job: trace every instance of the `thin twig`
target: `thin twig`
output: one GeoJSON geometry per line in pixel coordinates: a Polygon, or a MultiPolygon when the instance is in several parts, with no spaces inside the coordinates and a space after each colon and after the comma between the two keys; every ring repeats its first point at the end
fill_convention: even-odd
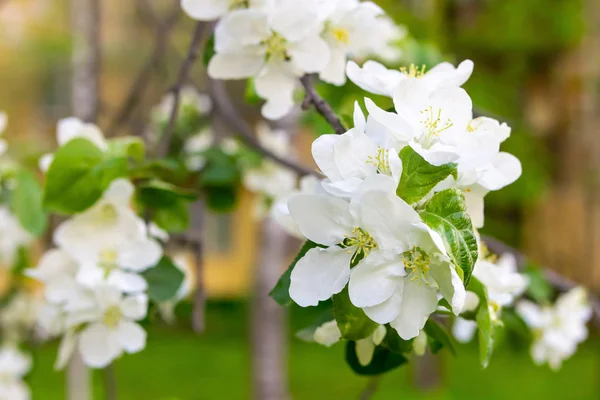
{"type": "MultiPolygon", "coordinates": [[[[494,253],[500,255],[505,253],[509,253],[513,255],[517,262],[518,269],[521,270],[525,269],[528,263],[527,259],[524,254],[502,242],[496,239],[486,236],[482,236],[482,239],[490,250],[494,253]]],[[[561,292],[565,292],[578,286],[578,284],[549,269],[544,269],[543,274],[545,278],[550,284],[561,292]]],[[[596,324],[600,327],[600,299],[591,293],[589,295],[589,300],[594,313],[596,324]]]]}
{"type": "Polygon", "coordinates": [[[114,364],[110,363],[107,367],[104,368],[104,378],[105,400],[117,400],[118,398],[117,380],[116,375],[114,364]]]}
{"type": "Polygon", "coordinates": [[[168,152],[169,147],[174,130],[178,115],[181,90],[188,80],[189,75],[193,66],[199,55],[200,51],[200,44],[203,38],[205,30],[209,24],[202,22],[197,22],[195,28],[187,55],[180,68],[177,80],[171,91],[173,98],[173,104],[169,120],[166,128],[162,136],[158,146],[158,157],[165,156],[168,152]]]}
{"type": "Polygon", "coordinates": [[[107,132],[107,136],[112,137],[120,127],[129,119],[131,114],[138,104],[143,94],[151,79],[153,71],[159,66],[161,61],[168,46],[168,38],[170,33],[175,26],[181,14],[179,5],[178,3],[171,13],[162,21],[158,22],[158,26],[156,30],[154,48],[152,53],[146,62],[141,68],[124,101],[118,108],[118,113],[113,119],[107,132]]]}
{"type": "Polygon", "coordinates": [[[368,400],[372,399],[379,387],[379,386],[381,379],[381,375],[377,375],[369,379],[367,386],[365,388],[361,393],[359,399],[362,400],[368,400]]]}
{"type": "Polygon", "coordinates": [[[307,108],[308,104],[312,103],[317,111],[321,114],[334,129],[337,134],[342,134],[347,131],[342,124],[340,120],[329,104],[319,95],[314,87],[311,75],[305,75],[300,80],[306,91],[306,97],[303,103],[303,108],[307,108]]]}
{"type": "Polygon", "coordinates": [[[295,163],[287,159],[280,157],[262,146],[256,137],[253,130],[236,110],[227,93],[222,81],[211,79],[209,77],[208,84],[209,94],[215,106],[216,112],[220,114],[223,120],[230,128],[235,133],[248,145],[261,154],[296,172],[302,176],[311,175],[320,176],[317,172],[295,163]]]}

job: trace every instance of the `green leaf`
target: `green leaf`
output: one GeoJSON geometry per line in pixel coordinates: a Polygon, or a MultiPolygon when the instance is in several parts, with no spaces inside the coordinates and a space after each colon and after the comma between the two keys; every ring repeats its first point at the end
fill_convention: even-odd
{"type": "Polygon", "coordinates": [[[432,229],[441,235],[449,255],[454,263],[464,271],[464,281],[467,285],[478,256],[478,247],[477,242],[470,218],[466,210],[466,206],[464,196],[460,190],[454,189],[448,189],[435,194],[426,204],[424,210],[420,211],[420,215],[423,221],[432,229]]]}
{"type": "Polygon", "coordinates": [[[19,170],[15,177],[16,185],[11,197],[11,206],[12,210],[18,219],[20,223],[27,231],[36,236],[42,235],[47,227],[47,216],[42,207],[42,189],[40,185],[33,174],[25,170],[19,170]]]}
{"type": "Polygon", "coordinates": [[[398,334],[397,331],[390,326],[386,324],[386,335],[381,345],[382,346],[395,353],[404,354],[408,354],[412,353],[413,347],[413,339],[407,340],[402,339],[398,334]]]}
{"type": "Polygon", "coordinates": [[[157,208],[151,210],[152,219],[160,228],[169,232],[183,232],[187,230],[190,224],[190,218],[188,206],[189,206],[189,202],[179,198],[176,202],[167,207],[157,208]]]}
{"type": "Polygon", "coordinates": [[[240,178],[240,173],[236,166],[233,164],[222,164],[218,165],[208,164],[201,175],[200,182],[201,186],[228,186],[236,184],[240,178]]]}
{"type": "Polygon", "coordinates": [[[476,315],[476,320],[478,328],[478,334],[480,362],[482,368],[486,368],[488,365],[494,348],[495,330],[496,328],[493,317],[491,313],[488,297],[487,288],[478,280],[472,276],[468,289],[478,295],[480,301],[476,315]]]}
{"type": "Polygon", "coordinates": [[[238,200],[238,192],[237,187],[215,186],[209,186],[204,189],[206,204],[207,208],[216,212],[228,212],[234,209],[238,200]]]}
{"type": "Polygon", "coordinates": [[[305,256],[308,251],[319,246],[319,245],[311,241],[306,241],[302,246],[295,258],[274,287],[269,294],[280,306],[287,306],[293,303],[290,297],[289,292],[291,273],[297,262],[305,256]]]}
{"type": "Polygon", "coordinates": [[[550,304],[554,291],[552,287],[545,278],[541,270],[536,268],[530,267],[529,266],[525,272],[529,280],[529,283],[527,287],[527,295],[533,299],[536,303],[543,304],[550,304]]]}
{"type": "Polygon", "coordinates": [[[422,199],[439,183],[451,175],[457,178],[457,164],[450,163],[439,166],[434,166],[430,164],[414,150],[410,146],[406,146],[400,151],[399,155],[402,161],[403,168],[401,178],[396,192],[398,196],[410,204],[415,203],[422,199]]]}
{"type": "Polygon", "coordinates": [[[245,93],[245,102],[250,105],[256,105],[261,103],[262,101],[261,97],[257,95],[254,79],[248,79],[246,86],[245,93]]]}
{"type": "Polygon", "coordinates": [[[333,303],[333,314],[343,338],[350,340],[359,340],[370,336],[379,325],[367,317],[363,310],[353,305],[350,300],[347,286],[343,291],[337,294],[332,297],[333,303]]]}
{"type": "Polygon", "coordinates": [[[44,190],[43,204],[46,209],[60,213],[71,214],[83,211],[93,205],[101,196],[113,180],[127,175],[128,169],[127,159],[123,158],[104,159],[104,153],[92,143],[85,139],[79,138],[70,141],[56,152],[52,163],[47,174],[44,190]]]}
{"type": "Polygon", "coordinates": [[[136,197],[137,201],[152,209],[157,208],[171,207],[181,200],[188,201],[193,201],[198,198],[198,194],[194,192],[157,179],[153,179],[139,185],[136,192],[136,197]]]}
{"type": "Polygon", "coordinates": [[[301,330],[297,332],[295,336],[301,340],[307,342],[314,342],[314,334],[317,329],[322,325],[327,322],[332,321],[334,318],[332,313],[331,304],[329,304],[329,307],[324,310],[313,322],[312,324],[301,330]]]}
{"type": "Polygon", "coordinates": [[[204,66],[208,66],[209,62],[216,52],[215,49],[215,36],[216,35],[212,34],[207,41],[204,48],[203,59],[204,66]]]}
{"type": "Polygon", "coordinates": [[[184,273],[178,269],[170,258],[163,256],[157,265],[143,272],[142,275],[146,280],[148,284],[148,295],[150,299],[156,302],[163,302],[172,299],[176,294],[184,279],[184,273]]]}
{"type": "MultiPolygon", "coordinates": [[[[442,347],[446,347],[452,354],[456,356],[456,349],[457,345],[452,335],[448,331],[445,326],[442,325],[438,322],[430,318],[426,323],[424,327],[424,330],[428,337],[428,341],[430,339],[438,343],[442,347]]],[[[437,343],[432,346],[431,340],[430,342],[430,347],[433,353],[437,353],[434,351],[434,346],[437,347],[437,343]]]]}
{"type": "Polygon", "coordinates": [[[361,375],[370,376],[379,375],[387,372],[407,363],[408,359],[399,353],[393,352],[386,348],[381,346],[377,346],[374,351],[373,357],[370,363],[365,366],[361,365],[356,354],[356,342],[353,341],[349,341],[346,346],[346,361],[350,367],[356,374],[361,375]]]}
{"type": "Polygon", "coordinates": [[[142,139],[138,137],[127,136],[129,137],[121,137],[112,139],[108,141],[108,148],[107,152],[110,157],[117,158],[130,158],[138,162],[142,162],[145,157],[145,145],[142,139]]]}

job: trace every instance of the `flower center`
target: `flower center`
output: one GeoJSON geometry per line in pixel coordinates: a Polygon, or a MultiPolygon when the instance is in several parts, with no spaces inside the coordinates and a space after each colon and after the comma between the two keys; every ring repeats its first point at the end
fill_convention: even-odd
{"type": "Polygon", "coordinates": [[[114,205],[109,203],[105,203],[100,206],[97,210],[95,214],[95,219],[98,224],[105,225],[109,225],[113,224],[117,221],[118,217],[117,211],[114,205]]]}
{"type": "Polygon", "coordinates": [[[232,11],[238,9],[243,9],[248,8],[250,7],[249,0],[231,0],[230,7],[229,6],[230,11],[232,11]]]}
{"type": "Polygon", "coordinates": [[[283,61],[287,59],[286,48],[286,39],[278,33],[274,32],[271,36],[262,43],[266,48],[266,54],[267,60],[277,59],[283,61]]]}
{"type": "Polygon", "coordinates": [[[333,37],[336,41],[346,45],[350,43],[350,37],[349,32],[347,29],[340,27],[335,27],[331,29],[331,33],[333,37]]]}
{"type": "Polygon", "coordinates": [[[105,270],[107,276],[110,272],[118,267],[117,262],[118,254],[115,250],[111,249],[105,249],[100,251],[99,256],[99,266],[105,270]]]}
{"type": "Polygon", "coordinates": [[[473,133],[477,131],[483,123],[483,121],[479,118],[477,118],[470,121],[467,126],[467,130],[469,133],[473,133]]]}
{"type": "Polygon", "coordinates": [[[415,281],[419,283],[424,283],[428,286],[428,279],[430,267],[430,258],[423,250],[418,247],[413,247],[412,249],[403,253],[403,263],[406,270],[411,281],[415,281]]]}
{"type": "Polygon", "coordinates": [[[110,307],[105,311],[103,321],[106,326],[110,328],[115,328],[118,324],[122,317],[122,313],[119,307],[117,306],[114,306],[110,307]]]}
{"type": "Polygon", "coordinates": [[[359,254],[365,256],[373,249],[375,249],[377,246],[376,242],[370,234],[361,228],[355,226],[350,235],[345,235],[345,239],[343,243],[344,246],[352,250],[348,251],[351,252],[356,248],[354,256],[352,260],[354,261],[359,254]]]}
{"type": "Polygon", "coordinates": [[[391,171],[389,159],[389,149],[381,148],[383,147],[378,146],[377,152],[377,156],[369,156],[367,159],[367,164],[373,165],[377,168],[378,172],[382,174],[391,175],[391,171]]]}
{"type": "Polygon", "coordinates": [[[408,68],[404,67],[400,68],[400,71],[408,76],[408,77],[413,78],[420,78],[424,76],[425,74],[426,67],[427,66],[423,65],[419,67],[413,64],[411,64],[408,68]]]}
{"type": "Polygon", "coordinates": [[[447,119],[443,122],[441,116],[442,110],[440,109],[434,110],[432,106],[420,111],[424,118],[421,122],[427,133],[426,134],[423,145],[427,148],[431,147],[438,136],[443,132],[453,126],[452,120],[447,119]]]}

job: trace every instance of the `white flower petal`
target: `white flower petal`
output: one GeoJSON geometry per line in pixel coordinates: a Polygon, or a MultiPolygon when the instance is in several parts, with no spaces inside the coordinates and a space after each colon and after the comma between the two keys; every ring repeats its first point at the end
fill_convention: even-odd
{"type": "Polygon", "coordinates": [[[225,52],[232,54],[248,53],[252,49],[256,49],[260,43],[271,36],[268,21],[269,16],[268,13],[254,9],[243,9],[230,12],[220,20],[215,29],[215,51],[219,54],[225,52]]]}
{"type": "Polygon", "coordinates": [[[380,252],[375,252],[370,254],[361,261],[359,265],[352,270],[349,283],[349,294],[352,304],[359,308],[370,307],[380,304],[389,299],[397,289],[399,282],[405,274],[404,267],[401,260],[397,257],[387,257],[380,252]]]}
{"type": "Polygon", "coordinates": [[[346,80],[345,68],[346,62],[346,49],[338,47],[332,47],[329,59],[329,63],[323,68],[319,76],[323,81],[333,84],[337,86],[341,86],[345,84],[346,80]]]}
{"type": "MultiPolygon", "coordinates": [[[[315,35],[299,42],[290,44],[288,47],[288,53],[295,68],[300,71],[306,73],[315,73],[323,70],[328,65],[327,62],[331,57],[331,52],[325,41],[317,35],[315,35]]],[[[342,78],[345,78],[342,64],[342,78]]]]}
{"type": "Polygon", "coordinates": [[[400,312],[397,318],[390,322],[391,327],[395,328],[402,339],[408,340],[418,336],[419,332],[424,326],[430,315],[436,310],[438,301],[435,289],[424,283],[417,281],[412,281],[407,278],[404,286],[403,299],[400,312]]]}
{"type": "Polygon", "coordinates": [[[405,285],[405,279],[398,281],[398,285],[393,295],[389,299],[378,305],[371,307],[364,307],[363,310],[370,319],[380,324],[386,324],[397,318],[402,306],[404,285],[405,285]]]}
{"type": "Polygon", "coordinates": [[[208,73],[211,78],[227,80],[240,79],[256,76],[264,65],[264,54],[259,51],[241,51],[233,53],[216,53],[211,59],[208,66],[208,73]]]}
{"type": "Polygon", "coordinates": [[[466,343],[470,342],[473,338],[477,329],[477,323],[474,321],[466,320],[462,318],[458,317],[455,321],[452,327],[452,332],[457,341],[461,343],[466,343]]]}
{"type": "Polygon", "coordinates": [[[341,337],[341,333],[335,320],[333,320],[324,323],[316,329],[314,333],[313,338],[315,342],[324,346],[329,347],[340,341],[341,337]]]}
{"type": "Polygon", "coordinates": [[[141,320],[146,316],[148,307],[148,299],[147,295],[143,294],[136,294],[138,295],[128,297],[124,299],[120,306],[121,311],[124,316],[130,319],[135,320],[141,320]]]}
{"type": "Polygon", "coordinates": [[[375,349],[375,345],[371,337],[370,337],[355,341],[355,349],[357,357],[359,362],[362,366],[366,366],[370,364],[373,358],[374,351],[375,349]]]}
{"type": "Polygon", "coordinates": [[[230,2],[223,0],[181,0],[181,6],[185,13],[197,20],[208,21],[217,19],[223,15],[229,10],[230,2]]]}
{"type": "Polygon", "coordinates": [[[327,245],[334,245],[340,243],[344,240],[346,234],[352,231],[354,226],[352,218],[349,211],[349,203],[341,199],[325,195],[317,194],[312,195],[308,194],[299,194],[292,197],[288,202],[289,211],[300,232],[308,238],[316,243],[327,245]]]}
{"type": "Polygon", "coordinates": [[[79,340],[79,351],[85,364],[90,367],[95,368],[104,368],[121,355],[122,351],[117,333],[106,326],[102,324],[96,323],[88,326],[81,332],[79,340]]]}
{"type": "Polygon", "coordinates": [[[147,239],[130,243],[123,251],[119,252],[118,262],[121,267],[134,271],[140,272],[156,265],[160,260],[163,253],[162,248],[159,243],[152,239],[147,239]]]}
{"type": "Polygon", "coordinates": [[[137,293],[145,291],[148,287],[146,280],[140,275],[133,273],[126,272],[117,269],[111,272],[107,279],[107,283],[115,286],[121,289],[125,293],[137,293]]]}
{"type": "Polygon", "coordinates": [[[452,263],[445,261],[432,260],[430,267],[430,272],[437,284],[441,293],[450,304],[452,308],[452,312],[456,315],[460,315],[465,303],[465,291],[464,284],[452,263]]]}
{"type": "Polygon", "coordinates": [[[258,95],[266,100],[266,102],[261,111],[263,116],[272,120],[276,120],[281,118],[291,111],[294,105],[293,94],[296,84],[297,78],[291,69],[289,63],[283,62],[271,62],[266,65],[255,79],[255,88],[258,95]]]}
{"type": "Polygon", "coordinates": [[[478,181],[479,185],[489,190],[498,190],[516,181],[521,176],[522,170],[520,161],[514,156],[508,153],[500,152],[494,158],[489,168],[485,168],[481,173],[480,179],[478,181]]]}
{"type": "Polygon", "coordinates": [[[71,329],[66,332],[61,341],[59,346],[57,359],[54,366],[55,370],[62,370],[69,362],[77,346],[78,334],[76,334],[74,329],[71,329]]]}
{"type": "Polygon", "coordinates": [[[347,250],[339,248],[324,249],[320,248],[315,248],[308,251],[302,259],[298,261],[291,274],[291,282],[289,292],[292,299],[301,307],[315,306],[321,301],[329,299],[333,295],[342,291],[349,279],[350,275],[350,262],[352,255],[347,250]]]}
{"type": "Polygon", "coordinates": [[[124,351],[128,353],[137,353],[145,348],[146,344],[147,333],[139,324],[128,321],[121,321],[117,327],[117,333],[119,344],[124,351]]]}

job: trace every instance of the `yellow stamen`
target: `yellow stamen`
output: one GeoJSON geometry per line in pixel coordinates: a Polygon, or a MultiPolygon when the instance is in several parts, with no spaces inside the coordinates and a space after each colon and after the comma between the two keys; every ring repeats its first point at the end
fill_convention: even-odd
{"type": "Polygon", "coordinates": [[[112,306],[105,311],[103,321],[106,326],[110,328],[115,328],[118,324],[122,318],[122,313],[119,307],[117,306],[112,306]]]}
{"type": "Polygon", "coordinates": [[[420,78],[424,76],[425,74],[426,67],[427,66],[423,65],[419,67],[413,64],[411,64],[408,68],[404,67],[400,68],[400,71],[412,78],[420,78]]]}
{"type": "Polygon", "coordinates": [[[376,156],[369,156],[367,159],[367,164],[373,165],[377,168],[378,172],[382,174],[391,175],[391,170],[389,156],[389,149],[385,149],[379,146],[378,147],[376,156]]]}
{"type": "Polygon", "coordinates": [[[349,253],[355,252],[353,259],[354,260],[359,253],[365,256],[373,249],[377,248],[377,244],[371,235],[363,229],[355,226],[350,235],[345,235],[345,239],[343,243],[348,249],[349,253]]]}
{"type": "Polygon", "coordinates": [[[421,114],[426,118],[420,121],[427,131],[427,135],[424,146],[427,147],[431,146],[434,139],[442,133],[452,127],[453,125],[452,121],[448,118],[446,121],[442,121],[441,116],[442,110],[438,108],[435,112],[432,106],[429,107],[421,111],[421,114]]]}
{"type": "Polygon", "coordinates": [[[403,253],[403,263],[411,281],[415,282],[428,284],[428,278],[430,267],[430,258],[424,251],[417,247],[414,247],[410,250],[403,253]]]}
{"type": "Polygon", "coordinates": [[[350,38],[349,32],[348,30],[344,28],[339,27],[337,28],[333,28],[332,27],[331,32],[335,40],[344,44],[349,44],[350,38]]]}
{"type": "Polygon", "coordinates": [[[263,42],[263,45],[266,46],[266,56],[267,60],[271,60],[276,59],[283,61],[288,58],[286,50],[286,39],[282,36],[274,32],[271,37],[270,37],[263,42]]]}

